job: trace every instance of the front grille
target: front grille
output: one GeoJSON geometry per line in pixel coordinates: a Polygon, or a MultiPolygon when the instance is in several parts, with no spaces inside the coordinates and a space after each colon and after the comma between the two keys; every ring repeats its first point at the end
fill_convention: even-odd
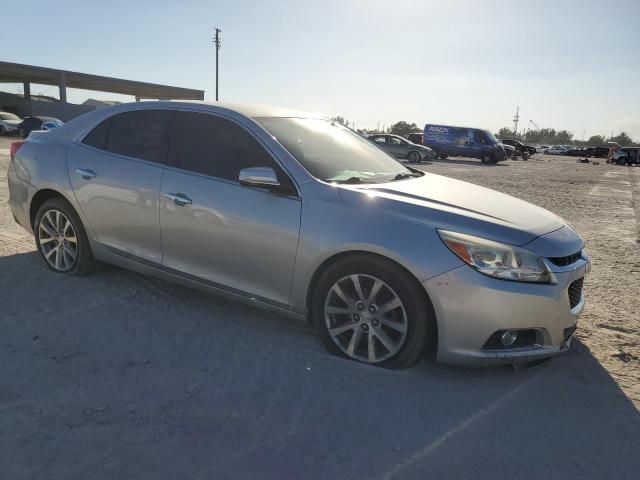
{"type": "Polygon", "coordinates": [[[563,267],[570,265],[578,261],[581,257],[581,250],[575,253],[567,256],[561,257],[551,257],[547,259],[557,266],[563,267]]]}
{"type": "Polygon", "coordinates": [[[576,280],[570,284],[568,290],[569,303],[571,309],[575,308],[579,303],[581,298],[584,278],[579,278],[581,279],[576,280]]]}

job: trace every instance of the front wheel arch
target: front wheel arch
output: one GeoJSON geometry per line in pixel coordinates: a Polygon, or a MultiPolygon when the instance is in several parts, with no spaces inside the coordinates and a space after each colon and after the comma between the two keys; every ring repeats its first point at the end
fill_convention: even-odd
{"type": "MultiPolygon", "coordinates": [[[[318,267],[314,273],[307,292],[307,300],[308,322],[315,328],[320,328],[319,324],[314,321],[314,312],[313,299],[322,284],[324,275],[328,270],[338,267],[341,263],[370,261],[374,264],[386,264],[387,268],[401,270],[407,281],[413,283],[412,288],[417,288],[420,293],[420,300],[427,313],[426,327],[428,334],[422,350],[422,358],[436,358],[438,345],[438,321],[433,304],[427,292],[414,274],[400,263],[384,255],[366,251],[355,250],[339,253],[327,259],[318,267]]],[[[407,368],[403,366],[389,368],[407,368]]]]}
{"type": "Polygon", "coordinates": [[[423,294],[423,298],[432,316],[436,330],[434,339],[437,343],[437,326],[438,320],[436,316],[432,301],[427,292],[412,272],[398,262],[386,256],[361,250],[353,250],[355,251],[340,252],[324,260],[316,269],[313,274],[306,293],[306,300],[307,320],[310,324],[314,324],[311,313],[311,303],[314,291],[317,286],[318,281],[324,271],[325,271],[331,266],[339,262],[346,261],[352,258],[361,257],[368,257],[378,259],[398,267],[405,271],[420,287],[420,290],[423,294]]]}

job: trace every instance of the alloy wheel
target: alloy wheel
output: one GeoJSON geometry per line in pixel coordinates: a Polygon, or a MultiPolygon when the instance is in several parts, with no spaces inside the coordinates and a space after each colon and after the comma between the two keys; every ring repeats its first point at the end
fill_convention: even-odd
{"type": "Polygon", "coordinates": [[[75,231],[71,222],[63,212],[53,209],[45,212],[41,218],[38,227],[38,241],[40,250],[44,258],[53,269],[60,272],[66,272],[73,268],[76,262],[78,255],[78,242],[75,231]]]}
{"type": "Polygon", "coordinates": [[[370,275],[352,274],[337,281],[329,290],[325,300],[324,313],[326,327],[334,343],[349,357],[367,363],[379,363],[396,355],[404,345],[408,331],[408,322],[405,306],[395,291],[386,283],[380,279],[370,275]]]}

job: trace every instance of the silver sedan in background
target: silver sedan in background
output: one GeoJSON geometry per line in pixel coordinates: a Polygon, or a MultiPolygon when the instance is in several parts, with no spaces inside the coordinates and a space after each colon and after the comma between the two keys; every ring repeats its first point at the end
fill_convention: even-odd
{"type": "Polygon", "coordinates": [[[388,134],[373,134],[368,136],[369,140],[396,158],[405,159],[410,163],[416,163],[427,160],[434,160],[436,157],[435,153],[431,148],[414,143],[398,135],[388,134]]]}
{"type": "Polygon", "coordinates": [[[584,304],[583,281],[590,264],[581,238],[565,221],[542,208],[485,188],[409,168],[352,131],[319,116],[276,108],[182,102],[140,102],[92,111],[50,132],[33,132],[26,141],[12,144],[8,176],[11,208],[17,222],[34,234],[38,250],[51,272],[70,275],[88,273],[98,260],[308,319],[330,351],[353,360],[390,368],[405,368],[414,364],[428,351],[435,351],[439,360],[463,365],[530,360],[555,354],[567,348],[584,304]]]}

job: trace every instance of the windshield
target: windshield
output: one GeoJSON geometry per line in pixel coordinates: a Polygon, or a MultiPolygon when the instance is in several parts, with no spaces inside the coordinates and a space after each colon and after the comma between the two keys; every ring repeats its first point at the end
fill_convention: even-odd
{"type": "Polygon", "coordinates": [[[0,112],[0,119],[5,120],[19,120],[21,119],[17,116],[11,113],[5,112],[0,112]]]}
{"type": "Polygon", "coordinates": [[[315,177],[325,181],[352,183],[380,183],[414,174],[382,150],[363,137],[337,123],[320,119],[264,117],[254,119],[259,123],[272,135],[315,177]]]}
{"type": "Polygon", "coordinates": [[[485,133],[492,144],[499,143],[500,143],[498,139],[494,136],[494,134],[487,130],[484,130],[485,133]]]}

